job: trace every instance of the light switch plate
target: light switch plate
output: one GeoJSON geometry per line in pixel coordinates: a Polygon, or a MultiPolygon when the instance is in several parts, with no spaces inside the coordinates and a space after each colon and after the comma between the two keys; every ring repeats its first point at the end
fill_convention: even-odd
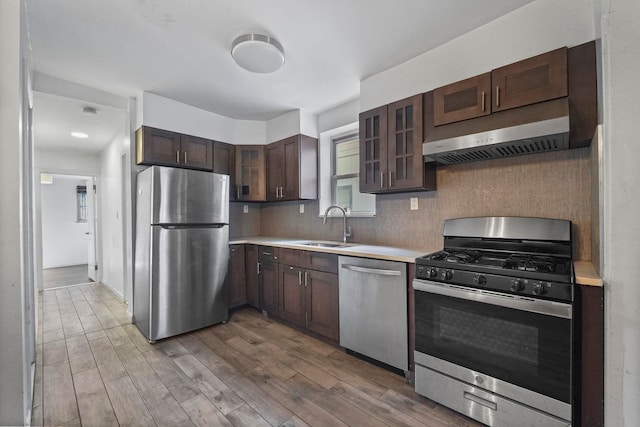
{"type": "Polygon", "coordinates": [[[410,199],[410,209],[413,210],[418,210],[418,199],[417,197],[413,197],[411,198],[410,199]]]}
{"type": "Polygon", "coordinates": [[[302,213],[300,214],[304,213],[304,204],[299,204],[299,213],[302,213]]]}
{"type": "Polygon", "coordinates": [[[248,213],[249,210],[248,205],[244,204],[246,205],[243,205],[243,213],[246,213],[244,214],[248,213]]]}

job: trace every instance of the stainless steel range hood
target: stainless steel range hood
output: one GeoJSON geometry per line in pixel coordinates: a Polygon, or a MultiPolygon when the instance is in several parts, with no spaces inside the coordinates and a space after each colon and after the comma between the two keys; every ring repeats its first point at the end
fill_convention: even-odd
{"type": "Polygon", "coordinates": [[[434,161],[443,164],[451,164],[507,157],[568,149],[570,128],[568,98],[559,99],[503,111],[477,118],[435,127],[428,135],[423,144],[423,153],[425,162],[434,161]]]}

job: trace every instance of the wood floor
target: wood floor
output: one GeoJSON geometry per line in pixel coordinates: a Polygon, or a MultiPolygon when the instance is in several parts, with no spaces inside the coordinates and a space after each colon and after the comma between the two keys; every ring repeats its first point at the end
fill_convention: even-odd
{"type": "Polygon", "coordinates": [[[42,292],[32,425],[63,425],[108,426],[122,425],[303,426],[307,425],[328,426],[350,425],[355,426],[411,425],[430,426],[478,426],[475,422],[416,394],[402,377],[355,358],[338,349],[264,317],[251,308],[235,312],[227,324],[214,326],[150,345],[126,317],[126,307],[99,283],[42,292]]]}
{"type": "Polygon", "coordinates": [[[82,284],[88,283],[93,281],[88,276],[88,265],[85,264],[70,266],[45,269],[43,271],[43,289],[49,289],[66,286],[82,284]]]}

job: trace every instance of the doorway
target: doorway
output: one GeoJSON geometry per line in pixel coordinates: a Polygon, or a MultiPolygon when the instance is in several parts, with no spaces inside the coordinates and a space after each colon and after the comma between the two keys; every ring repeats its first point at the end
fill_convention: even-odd
{"type": "Polygon", "coordinates": [[[95,282],[97,269],[96,258],[97,237],[96,230],[96,176],[90,176],[41,173],[40,181],[42,247],[43,288],[44,290],[95,282]]]}

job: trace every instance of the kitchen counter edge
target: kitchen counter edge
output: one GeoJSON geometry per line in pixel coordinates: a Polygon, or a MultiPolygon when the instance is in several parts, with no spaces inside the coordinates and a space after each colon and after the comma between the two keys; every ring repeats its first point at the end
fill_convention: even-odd
{"type": "Polygon", "coordinates": [[[580,285],[603,287],[603,281],[597,273],[591,261],[587,260],[583,260],[581,261],[574,261],[574,268],[576,279],[576,283],[580,285]]]}
{"type": "Polygon", "coordinates": [[[303,239],[264,237],[243,237],[230,240],[229,244],[252,244],[277,247],[315,252],[331,253],[339,255],[359,257],[402,262],[409,263],[414,263],[416,258],[429,253],[427,250],[421,251],[395,247],[362,244],[358,243],[348,243],[348,247],[334,247],[336,248],[310,246],[302,244],[304,242],[312,242],[317,241],[312,239],[303,239]]]}

